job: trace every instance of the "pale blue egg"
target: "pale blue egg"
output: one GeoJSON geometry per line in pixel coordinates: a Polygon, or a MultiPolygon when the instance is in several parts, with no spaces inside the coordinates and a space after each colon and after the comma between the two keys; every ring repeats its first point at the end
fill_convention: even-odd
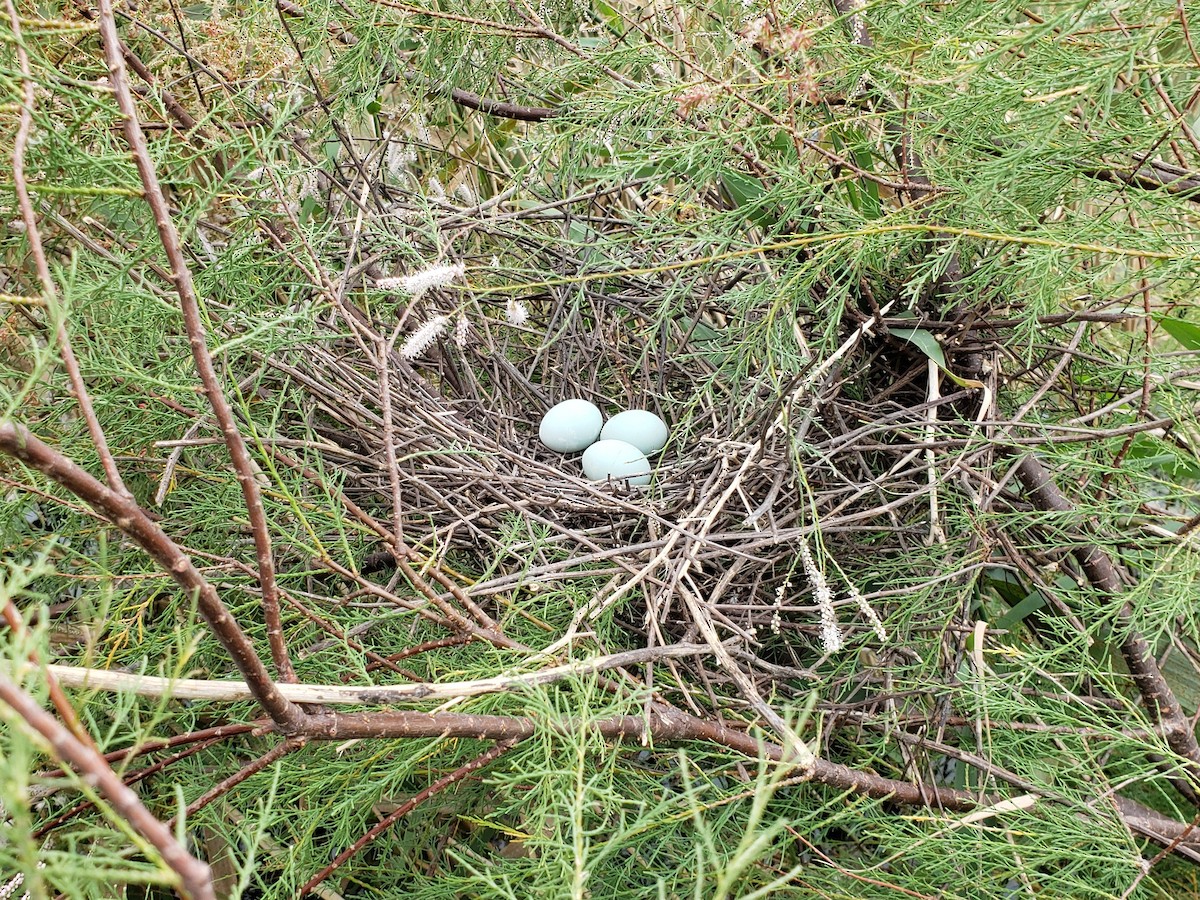
{"type": "Polygon", "coordinates": [[[564,453],[578,452],[595,443],[599,436],[603,422],[602,414],[594,404],[582,399],[568,399],[554,406],[544,416],[539,427],[539,437],[546,446],[553,450],[564,453]]]}
{"type": "Polygon", "coordinates": [[[604,426],[600,434],[602,440],[619,440],[633,445],[647,455],[658,452],[667,444],[669,433],[667,426],[659,416],[646,410],[635,409],[619,413],[611,418],[604,426]]]}
{"type": "Polygon", "coordinates": [[[615,481],[625,481],[633,485],[645,485],[650,483],[651,467],[645,454],[635,446],[624,441],[603,439],[589,446],[583,454],[582,463],[585,475],[590,479],[598,481],[611,479],[615,481]]]}

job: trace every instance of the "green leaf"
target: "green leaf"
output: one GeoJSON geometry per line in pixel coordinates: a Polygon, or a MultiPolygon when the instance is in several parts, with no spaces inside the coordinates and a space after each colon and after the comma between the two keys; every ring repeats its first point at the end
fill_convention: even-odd
{"type": "Polygon", "coordinates": [[[1157,320],[1159,325],[1184,348],[1191,350],[1200,350],[1200,325],[1195,324],[1181,319],[1161,315],[1157,320]]]}
{"type": "Polygon", "coordinates": [[[934,335],[929,331],[922,329],[891,328],[890,333],[917,346],[927,357],[935,361],[941,369],[946,369],[946,362],[943,350],[934,335]]]}
{"type": "Polygon", "coordinates": [[[721,336],[720,331],[711,327],[702,320],[698,318],[689,318],[684,321],[683,325],[686,331],[690,332],[692,342],[717,340],[721,336]]]}
{"type": "Polygon", "coordinates": [[[1011,630],[1013,626],[1021,622],[1030,614],[1046,606],[1046,597],[1039,591],[1035,590],[1028,593],[1020,602],[1015,605],[994,624],[998,630],[1011,630]]]}
{"type": "Polygon", "coordinates": [[[759,179],[728,169],[722,172],[721,177],[722,186],[735,207],[740,209],[745,208],[746,216],[756,225],[767,228],[775,224],[778,217],[771,211],[758,205],[766,191],[759,179]]]}
{"type": "Polygon", "coordinates": [[[1028,593],[1022,581],[1013,573],[998,567],[989,567],[985,571],[981,582],[982,586],[991,588],[999,597],[1011,607],[1017,605],[1028,593]]]}
{"type": "MultiPolygon", "coordinates": [[[[1168,678],[1182,707],[1190,714],[1200,706],[1200,677],[1195,666],[1190,662],[1187,654],[1177,651],[1166,654],[1162,667],[1163,674],[1168,678]]],[[[1196,652],[1193,647],[1190,652],[1196,652]]]]}
{"type": "Polygon", "coordinates": [[[594,0],[594,8],[598,15],[612,32],[616,34],[621,34],[624,29],[624,20],[621,14],[617,12],[615,8],[602,0],[594,0]]]}
{"type": "Polygon", "coordinates": [[[1139,462],[1159,470],[1168,477],[1177,480],[1200,481],[1200,461],[1185,453],[1178,447],[1148,433],[1140,433],[1135,436],[1127,456],[1127,460],[1139,462]]]}

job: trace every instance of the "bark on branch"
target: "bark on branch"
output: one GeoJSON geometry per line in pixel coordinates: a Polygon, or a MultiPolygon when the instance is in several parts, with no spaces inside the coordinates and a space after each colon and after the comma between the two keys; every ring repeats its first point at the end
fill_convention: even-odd
{"type": "MultiPolygon", "coordinates": [[[[1126,601],[1118,613],[1117,626],[1122,635],[1120,650],[1144,703],[1160,727],[1171,750],[1188,762],[1188,771],[1193,790],[1200,781],[1200,744],[1172,689],[1164,677],[1148,642],[1132,625],[1134,612],[1126,601]]],[[[1073,513],[1076,509],[1063,495],[1043,465],[1032,455],[1028,455],[1018,465],[1016,474],[1032,502],[1042,510],[1061,513],[1073,513]]],[[[1112,560],[1101,548],[1081,537],[1080,543],[1072,552],[1092,586],[1104,595],[1118,599],[1123,592],[1121,580],[1112,560]]]]}
{"type": "Polygon", "coordinates": [[[8,706],[38,735],[49,744],[53,756],[61,762],[70,763],[88,785],[99,791],[119,814],[155,848],[166,865],[178,875],[180,891],[193,900],[212,900],[216,898],[209,866],[192,856],[178,843],[170,830],[147,810],[134,791],[121,780],[97,750],[84,744],[41,707],[33,697],[7,678],[0,674],[0,702],[8,706]]]}
{"type": "Polygon", "coordinates": [[[0,420],[0,450],[35,469],[85,502],[115,525],[157,562],[191,598],[195,596],[199,612],[230,655],[257,700],[285,733],[295,729],[305,716],[302,710],[282,696],[252,644],[211,585],[195,567],[188,556],[146,514],[136,502],[103,484],[67,457],[46,445],[23,426],[9,420],[0,420]]]}

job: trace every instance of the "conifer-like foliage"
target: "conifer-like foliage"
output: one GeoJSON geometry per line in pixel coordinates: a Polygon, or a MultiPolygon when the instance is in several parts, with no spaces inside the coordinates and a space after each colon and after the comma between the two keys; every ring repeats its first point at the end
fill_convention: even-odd
{"type": "Polygon", "coordinates": [[[1200,618],[1196,617],[1200,248],[1200,8],[1187,3],[550,0],[129,3],[6,2],[0,39],[0,434],[0,897],[360,898],[1175,897],[1194,893],[1200,852],[1200,618]],[[648,487],[587,481],[576,455],[555,454],[537,440],[540,415],[568,397],[658,412],[672,429],[648,487]]]}

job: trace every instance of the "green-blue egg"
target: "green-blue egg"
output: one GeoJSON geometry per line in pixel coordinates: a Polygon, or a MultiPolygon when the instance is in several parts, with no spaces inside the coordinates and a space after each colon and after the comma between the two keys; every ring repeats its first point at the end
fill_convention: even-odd
{"type": "Polygon", "coordinates": [[[602,414],[594,404],[582,399],[568,399],[552,407],[541,420],[539,435],[542,442],[551,449],[563,453],[579,452],[597,441],[603,422],[602,414]]]}
{"type": "Polygon", "coordinates": [[[619,413],[611,418],[604,426],[600,434],[602,440],[619,440],[633,445],[647,455],[657,452],[663,448],[668,440],[669,432],[663,420],[654,413],[644,410],[635,409],[619,413]]]}
{"type": "Polygon", "coordinates": [[[585,475],[590,479],[598,481],[611,479],[615,481],[625,481],[633,485],[645,485],[650,483],[650,465],[645,454],[635,446],[623,441],[602,439],[588,447],[583,454],[582,463],[585,475]]]}

